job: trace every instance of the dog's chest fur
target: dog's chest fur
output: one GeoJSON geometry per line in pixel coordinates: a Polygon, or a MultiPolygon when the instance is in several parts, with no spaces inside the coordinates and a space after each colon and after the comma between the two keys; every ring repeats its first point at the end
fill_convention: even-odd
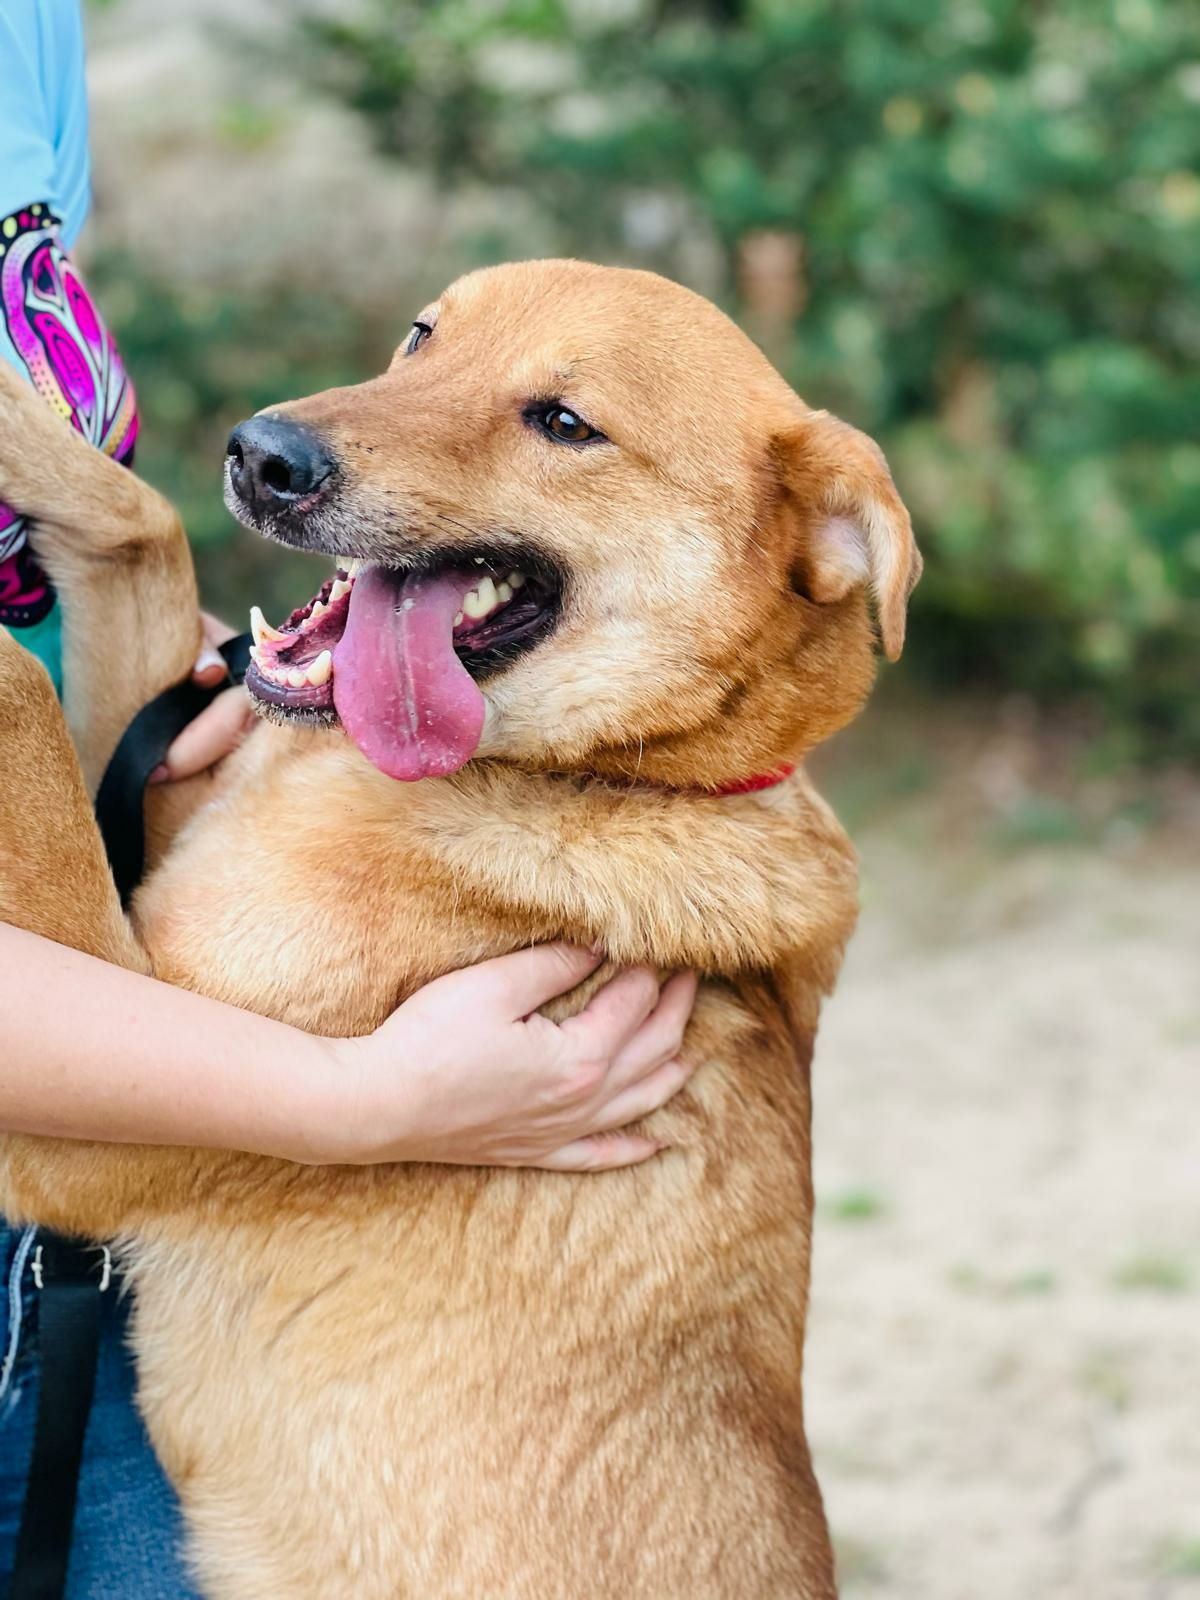
{"type": "MultiPolygon", "coordinates": [[[[710,965],[686,1046],[701,1071],[651,1125],[674,1147],[650,1165],[598,1179],[419,1166],[311,1172],[250,1158],[218,1158],[206,1176],[208,1221],[148,1231],[134,1260],[142,1266],[138,1329],[148,1420],[206,1548],[236,1549],[242,1507],[270,1493],[273,1459],[309,1461],[312,1481],[295,1517],[318,1515],[324,1474],[363,1474],[422,1536],[419,1546],[374,1522],[330,1531],[340,1574],[363,1539],[396,1543],[363,1570],[405,1572],[414,1593],[448,1569],[470,1594],[495,1560],[477,1540],[480,1515],[498,1518],[491,1531],[518,1546],[517,1512],[613,1531],[612,1498],[652,1508],[654,1481],[691,1450],[713,1457],[690,1481],[744,1496],[750,1516],[764,1496],[803,1506],[809,1478],[799,1419],[800,1348],[809,1251],[808,1051],[819,997],[838,956],[793,965],[770,945],[793,915],[756,838],[746,847],[743,876],[724,836],[711,849],[725,860],[719,883],[707,875],[705,838],[692,817],[653,812],[649,831],[633,808],[570,788],[541,803],[535,781],[493,775],[400,791],[335,743],[272,734],[251,740],[218,800],[195,818],[138,900],[138,925],[160,976],[315,1030],[348,1035],[374,1027],[406,993],[444,970],[535,939],[608,937],[618,958],[710,965]],[[731,1425],[765,1432],[763,1446],[739,1453],[736,1491],[722,1470],[731,1425]],[[753,939],[764,942],[758,977],[717,974],[753,939]],[[287,1436],[293,1420],[326,1412],[322,1448],[287,1436]],[[238,1466],[228,1461],[229,1406],[246,1417],[238,1466]],[[728,896],[756,883],[733,930],[728,896]],[[217,1388],[230,1397],[216,1419],[198,1397],[217,1388]],[[181,1362],[210,1373],[205,1384],[180,1384],[181,1362]],[[289,827],[288,850],[266,849],[272,829],[289,827]],[[649,1482],[628,1481],[629,1461],[644,1462],[649,1482]],[[432,1526],[454,1547],[427,1548],[432,1526]]],[[[614,1559],[577,1534],[556,1553],[558,1584],[578,1560],[577,1588],[546,1589],[546,1575],[529,1574],[530,1592],[586,1592],[588,1562],[614,1559]]],[[[252,1556],[274,1585],[295,1583],[284,1547],[252,1556]]],[[[634,1563],[650,1529],[623,1529],[634,1563]]],[[[728,1522],[697,1505],[695,1515],[715,1528],[728,1522]]],[[[268,1522],[286,1528],[292,1510],[278,1506],[268,1522]]],[[[678,1481],[662,1496],[678,1516],[678,1481]]],[[[245,1525],[248,1559],[258,1517],[245,1525]]]]}
{"type": "Polygon", "coordinates": [[[235,758],[216,798],[193,819],[137,899],[134,918],[157,971],[165,978],[316,1031],[339,1035],[370,1031],[410,992],[435,976],[490,954],[557,937],[603,944],[613,961],[696,967],[715,977],[790,970],[811,996],[794,995],[803,1032],[815,1027],[817,997],[829,988],[855,916],[856,875],[852,850],[831,814],[800,773],[778,792],[721,801],[552,778],[477,763],[450,780],[401,786],[372,770],[343,739],[263,728],[235,758]]]}

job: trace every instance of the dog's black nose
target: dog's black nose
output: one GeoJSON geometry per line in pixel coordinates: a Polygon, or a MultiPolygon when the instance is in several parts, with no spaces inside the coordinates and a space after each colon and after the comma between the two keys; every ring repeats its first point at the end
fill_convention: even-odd
{"type": "Polygon", "coordinates": [[[258,415],[242,423],[231,432],[227,447],[231,484],[242,501],[264,508],[290,503],[314,492],[334,472],[335,459],[316,435],[303,425],[283,417],[258,415]]]}

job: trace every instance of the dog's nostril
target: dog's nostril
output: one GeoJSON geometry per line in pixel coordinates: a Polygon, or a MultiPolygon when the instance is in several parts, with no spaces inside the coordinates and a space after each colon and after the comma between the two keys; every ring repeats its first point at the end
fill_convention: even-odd
{"type": "Polygon", "coordinates": [[[272,509],[306,497],[317,491],[336,470],[335,458],[319,436],[303,425],[286,418],[260,414],[240,424],[230,435],[226,449],[229,476],[233,491],[240,499],[272,509]]]}
{"type": "Polygon", "coordinates": [[[259,474],[264,486],[277,493],[286,494],[292,491],[292,475],[289,466],[282,458],[275,456],[268,456],[261,465],[259,474]]]}

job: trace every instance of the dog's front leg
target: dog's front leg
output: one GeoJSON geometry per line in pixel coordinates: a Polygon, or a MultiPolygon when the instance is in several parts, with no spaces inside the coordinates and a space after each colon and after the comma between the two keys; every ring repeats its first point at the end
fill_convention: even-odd
{"type": "Polygon", "coordinates": [[[132,970],[149,971],[149,964],[123,914],[73,746],[47,673],[5,628],[0,628],[0,839],[0,919],[132,970]]]}
{"type": "MultiPolygon", "coordinates": [[[[78,763],[47,673],[4,628],[0,628],[0,861],[0,920],[134,971],[149,971],[148,961],[120,907],[78,763]]],[[[0,1137],[0,1210],[15,1220],[40,1222],[66,1232],[102,1237],[117,1233],[149,1208],[162,1211],[182,1202],[179,1151],[19,1136],[0,1137]]]]}
{"type": "Polygon", "coordinates": [[[89,793],[94,793],[117,740],[135,713],[161,690],[185,677],[194,662],[201,636],[195,580],[185,533],[174,510],[165,499],[127,469],[100,453],[64,423],[6,363],[0,360],[0,500],[31,519],[31,542],[59,593],[63,611],[64,708],[89,793]]]}

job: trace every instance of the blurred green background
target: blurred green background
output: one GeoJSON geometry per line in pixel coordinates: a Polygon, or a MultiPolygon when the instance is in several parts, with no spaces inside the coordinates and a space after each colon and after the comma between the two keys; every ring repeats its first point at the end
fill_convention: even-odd
{"type": "MultiPolygon", "coordinates": [[[[377,170],[402,169],[421,196],[420,244],[396,262],[389,287],[359,281],[361,195],[341,207],[334,189],[309,222],[345,237],[340,281],[298,282],[293,254],[247,283],[226,265],[215,281],[185,284],[102,233],[91,275],[137,379],[146,417],[143,469],[183,505],[214,604],[240,607],[249,583],[278,608],[289,570],[238,538],[214,491],[225,429],[258,405],[378,371],[423,299],[461,269],[514,256],[560,252],[652,267],[695,284],[747,325],[809,402],[834,409],[881,439],[928,556],[911,629],[910,686],[1028,692],[1081,718],[1113,760],[1200,754],[1197,645],[1200,617],[1200,7],[1163,0],[849,0],[831,5],[788,0],[450,0],[440,5],[368,0],[360,6],[216,13],[209,40],[231,65],[208,129],[232,171],[288,142],[296,103],[333,105],[360,122],[377,170]]],[[[305,211],[304,183],[295,179],[265,196],[268,208],[305,211]]]]}

